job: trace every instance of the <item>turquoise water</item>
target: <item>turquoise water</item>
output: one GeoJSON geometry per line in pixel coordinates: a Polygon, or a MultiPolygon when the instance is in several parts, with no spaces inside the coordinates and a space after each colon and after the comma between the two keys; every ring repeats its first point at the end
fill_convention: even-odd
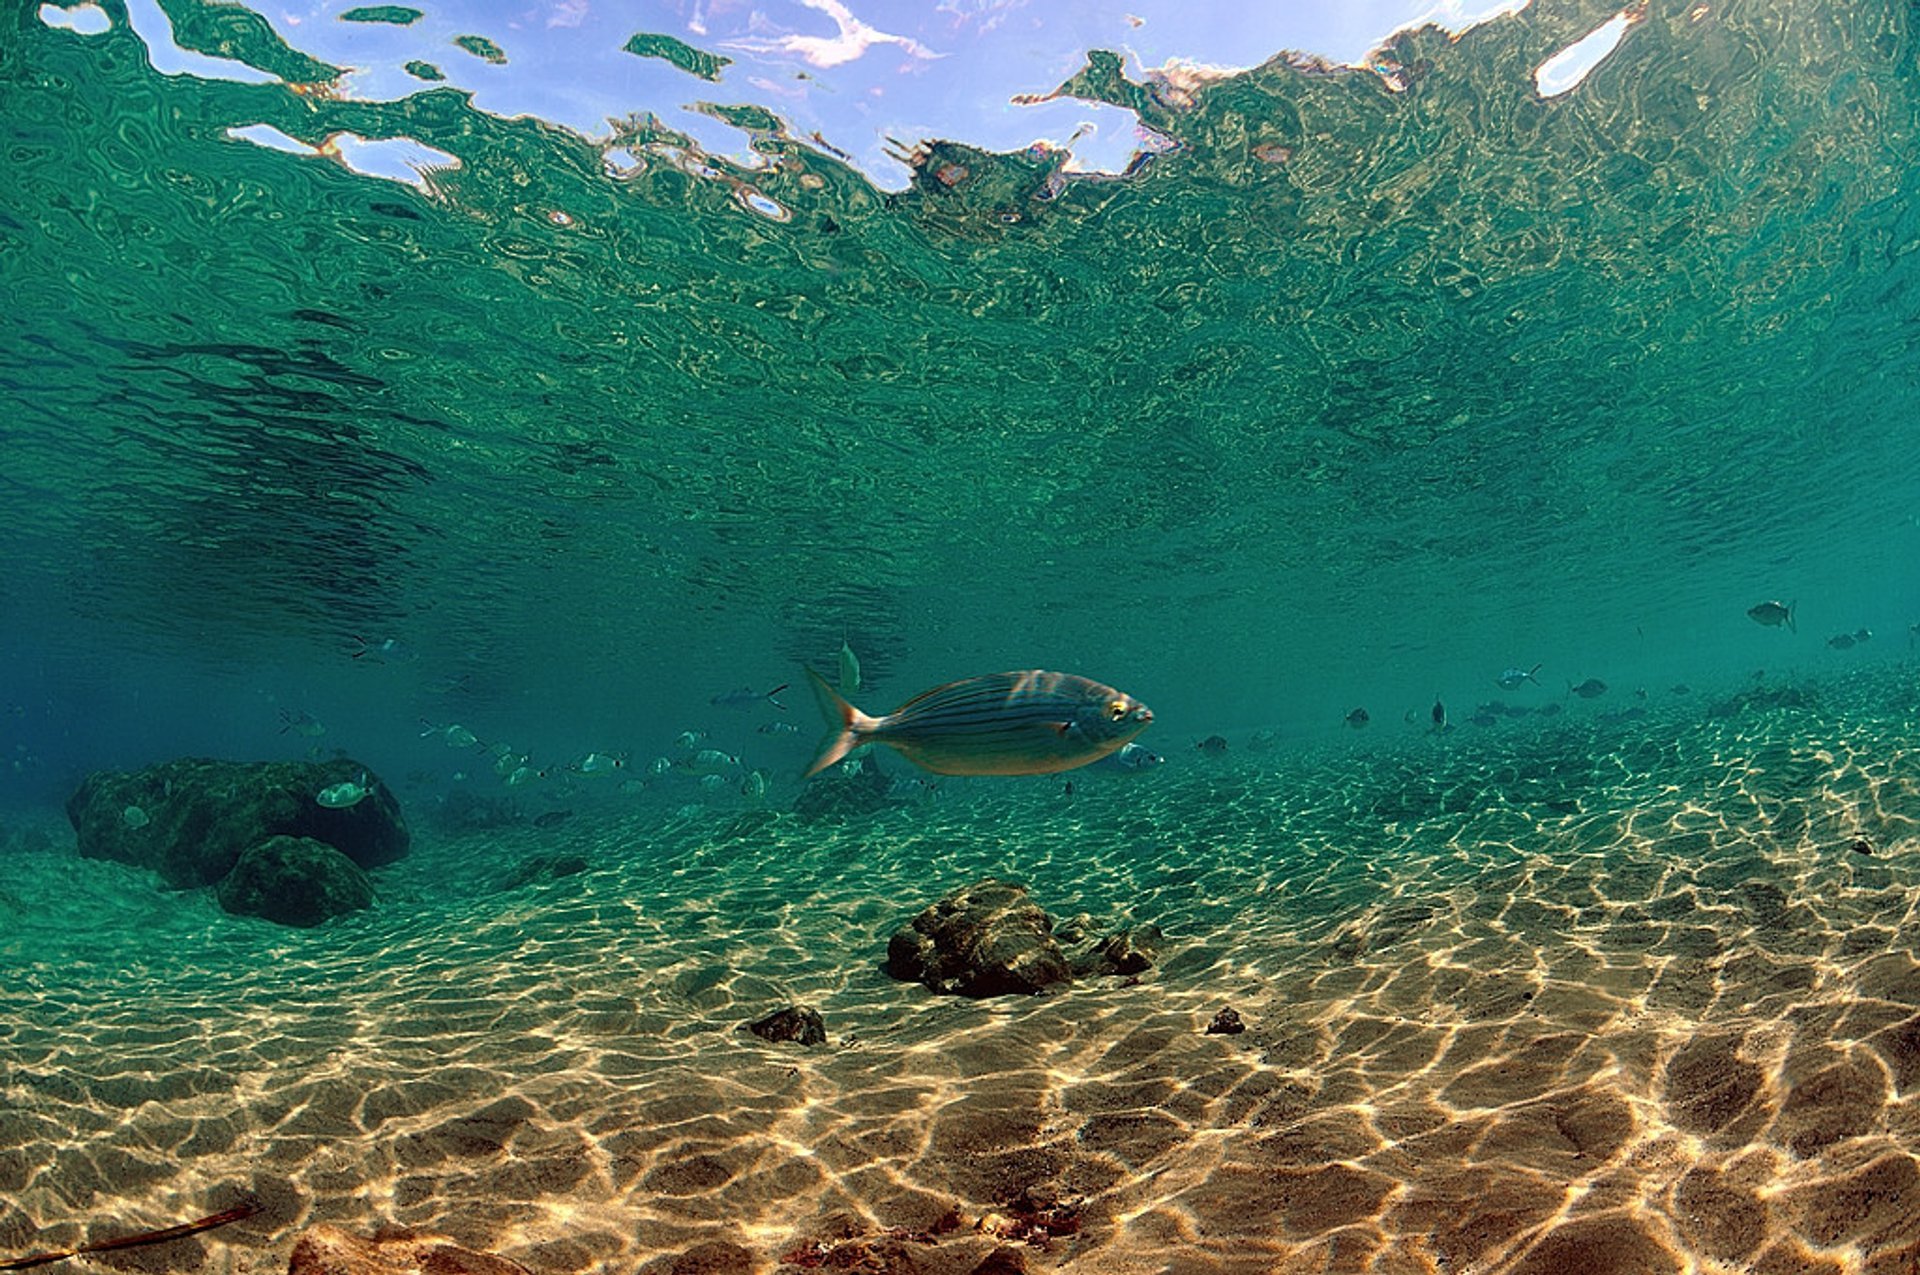
{"type": "Polygon", "coordinates": [[[903,194],[773,131],[748,170],[630,121],[598,143],[432,89],[395,104],[346,100],[242,9],[168,5],[182,44],[233,51],[283,78],[254,86],[156,73],[118,5],[101,35],[62,32],[22,9],[0,40],[0,108],[8,140],[0,219],[0,550],[0,1256],[191,1219],[252,1190],[263,1214],[152,1254],[225,1271],[282,1263],[307,1226],[418,1226],[540,1270],[773,1269],[838,1245],[893,1245],[926,1270],[968,1270],[1002,1244],[1037,1270],[1898,1270],[1920,1250],[1919,991],[1912,945],[1919,597],[1913,11],[1887,4],[1655,4],[1584,85],[1542,101],[1531,68],[1611,15],[1607,5],[1542,3],[1464,34],[1397,37],[1407,85],[1274,63],[1179,94],[1094,58],[1074,84],[1178,142],[1122,178],[1062,177],[1049,157],[935,146],[903,194]],[[237,916],[136,866],[80,857],[61,807],[87,774],[194,756],[293,761],[339,751],[386,782],[414,833],[408,856],[373,872],[376,906],[308,932],[237,916]],[[795,810],[817,725],[804,689],[735,710],[712,698],[832,672],[845,642],[876,713],[953,676],[1031,666],[1095,676],[1152,705],[1156,771],[917,785],[890,753],[895,800],[877,814],[819,819],[795,810]],[[923,906],[985,874],[1021,881],[1060,922],[1159,925],[1168,939],[1154,971],[1022,1002],[959,1002],[880,973],[888,936],[923,906]],[[334,132],[413,137],[460,159],[414,186],[229,138],[259,122],[316,145],[334,132]],[[763,1046],[738,1026],[793,999],[823,1010],[828,1047],[763,1046]],[[1042,1243],[1018,1218],[1035,1191],[1070,1202],[1081,1225],[1042,1243]],[[565,854],[587,870],[514,884],[530,858],[565,854]],[[687,772],[699,747],[729,754],[716,785],[687,772]],[[1242,1038],[1202,1032],[1225,1003],[1249,1020],[1242,1038]],[[1764,600],[1795,603],[1793,630],[1748,618],[1764,600]]]}

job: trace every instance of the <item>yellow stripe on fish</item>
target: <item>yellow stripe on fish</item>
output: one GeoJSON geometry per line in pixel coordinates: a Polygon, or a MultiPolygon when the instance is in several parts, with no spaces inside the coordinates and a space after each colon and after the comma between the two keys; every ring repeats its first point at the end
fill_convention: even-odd
{"type": "Polygon", "coordinates": [[[934,773],[956,775],[1028,775],[1054,773],[1084,766],[1122,747],[1152,723],[1152,711],[1129,695],[1081,676],[1037,670],[990,674],[948,683],[920,694],[885,716],[871,716],[854,707],[814,670],[806,670],[829,731],[806,775],[816,774],[866,743],[890,745],[915,765],[934,773]]]}

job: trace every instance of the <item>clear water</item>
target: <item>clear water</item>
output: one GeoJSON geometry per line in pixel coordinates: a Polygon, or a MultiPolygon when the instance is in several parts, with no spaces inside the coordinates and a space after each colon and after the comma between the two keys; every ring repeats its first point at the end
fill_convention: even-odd
{"type": "MultiPolygon", "coordinates": [[[[1551,2],[1465,35],[1403,37],[1410,87],[1271,64],[1180,101],[1089,79],[1182,144],[1125,179],[1053,182],[1042,160],[944,150],[896,197],[812,149],[770,137],[751,189],[793,211],[781,224],[742,206],[743,173],[607,175],[599,148],[556,129],[474,113],[448,92],[382,105],[156,74],[125,24],[83,39],[20,13],[2,40],[0,636],[0,1255],[187,1219],[239,1183],[269,1204],[262,1217],[155,1253],[231,1271],[280,1264],[305,1225],[415,1225],[549,1272],[693,1261],[764,1271],[810,1244],[906,1244],[922,1270],[972,1270],[1029,1187],[1075,1202],[1080,1234],[1016,1247],[1037,1270],[1898,1270],[1920,1252],[1920,970],[1911,939],[1920,834],[1913,624],[1920,616],[1914,29],[1909,6],[1839,3],[1657,5],[1585,86],[1542,103],[1530,70],[1611,11],[1551,2]],[[236,919],[133,868],[77,857],[59,808],[86,772],[194,755],[287,759],[338,747],[389,779],[416,831],[410,857],[376,874],[377,908],[308,933],[236,919]],[[1152,704],[1165,768],[1139,777],[950,782],[939,797],[845,824],[793,815],[813,710],[721,710],[711,696],[831,668],[843,640],[861,655],[871,710],[954,676],[1031,665],[1098,676],[1152,704]],[[889,932],[943,892],[989,872],[1025,882],[1054,915],[1160,924],[1170,947],[1154,974],[1022,1003],[955,1003],[877,972],[889,932]],[[422,190],[228,140],[226,128],[263,121],[295,136],[408,134],[462,160],[422,190]],[[590,751],[629,757],[633,777],[692,729],[773,778],[764,802],[674,777],[633,790],[566,771],[590,751]],[[737,1025],[793,998],[820,1005],[835,1043],[812,1053],[758,1046],[737,1025]],[[507,790],[482,753],[420,736],[422,719],[509,743],[549,777],[507,790]],[[568,851],[594,867],[553,885],[505,886],[527,856],[568,851]],[[524,819],[476,831],[446,813],[476,790],[524,819]],[[1794,600],[1798,631],[1757,626],[1747,607],[1794,600]],[[1246,1037],[1201,1034],[1223,1003],[1249,1019],[1246,1037]],[[1469,720],[1491,699],[1560,715],[1469,720]],[[1500,670],[1539,663],[1543,685],[1499,690],[1500,670]],[[282,712],[311,714],[326,734],[281,733],[282,712]],[[391,638],[407,658],[350,657],[391,638]],[[1427,728],[1436,691],[1456,729],[1427,728]]],[[[262,28],[181,5],[176,31],[268,57],[262,28]]]]}

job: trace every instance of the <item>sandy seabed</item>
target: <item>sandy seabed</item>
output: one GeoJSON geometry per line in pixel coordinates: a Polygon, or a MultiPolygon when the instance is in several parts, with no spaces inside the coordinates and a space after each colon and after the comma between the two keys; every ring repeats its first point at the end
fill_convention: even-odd
{"type": "Polygon", "coordinates": [[[640,813],[454,838],[421,835],[407,860],[377,873],[377,909],[309,932],[227,917],[206,893],[168,894],[148,874],[55,849],[0,855],[0,1257],[188,1220],[251,1191],[264,1211],[215,1233],[74,1264],[175,1271],[278,1271],[304,1226],[416,1227],[545,1271],[970,1270],[998,1245],[1016,1248],[1028,1269],[1100,1272],[1912,1272],[1920,1269],[1920,741],[1911,673],[1823,689],[1812,708],[1738,704],[1724,716],[1668,710],[1616,728],[1587,720],[1208,763],[1194,754],[1139,780],[987,784],[867,819],[810,822],[779,812],[640,813]],[[1145,978],[1086,980],[1059,995],[971,1003],[891,980],[880,967],[890,932],[943,893],[987,874],[1021,881],[1056,918],[1160,925],[1168,944],[1145,978]],[[814,1049],[757,1041],[740,1024],[796,1000],[824,1013],[831,1041],[814,1049]],[[502,888],[527,858],[584,854],[592,869],[548,884],[502,888]],[[1238,1037],[1203,1031],[1224,1004],[1249,1024],[1238,1037]]]}

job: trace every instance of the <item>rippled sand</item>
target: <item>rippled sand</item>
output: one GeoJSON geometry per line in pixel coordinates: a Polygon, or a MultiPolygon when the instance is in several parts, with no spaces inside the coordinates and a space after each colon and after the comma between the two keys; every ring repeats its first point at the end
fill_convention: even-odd
{"type": "Polygon", "coordinates": [[[266,1212],[217,1233],[113,1258],[118,1267],[208,1271],[281,1269],[299,1228],[315,1222],[430,1229],[541,1270],[775,1271],[781,1264],[961,1273],[1006,1242],[1035,1270],[1301,1272],[1910,1272],[1920,1264],[1920,963],[1913,949],[1920,870],[1920,740],[1912,676],[1823,688],[1821,708],[1659,716],[1612,731],[1582,721],[1437,739],[1377,737],[1315,758],[1191,759],[1135,782],[981,786],[937,805],[844,824],[730,813],[433,839],[377,877],[380,909],[311,934],[225,917],[204,894],[167,896],[145,874],[56,851],[8,855],[0,901],[0,1255],[192,1218],[252,1189],[266,1212]],[[1170,939],[1159,970],[1036,999],[970,1003],[890,981],[878,968],[891,930],[941,893],[986,873],[1022,880],[1055,916],[1158,923],[1170,939]],[[739,1025],[795,999],[825,1013],[828,1047],[768,1046],[739,1025]],[[549,885],[498,887],[531,854],[583,852],[594,870],[549,885]],[[1250,1025],[1240,1037],[1202,1032],[1226,1003],[1250,1025]]]}

